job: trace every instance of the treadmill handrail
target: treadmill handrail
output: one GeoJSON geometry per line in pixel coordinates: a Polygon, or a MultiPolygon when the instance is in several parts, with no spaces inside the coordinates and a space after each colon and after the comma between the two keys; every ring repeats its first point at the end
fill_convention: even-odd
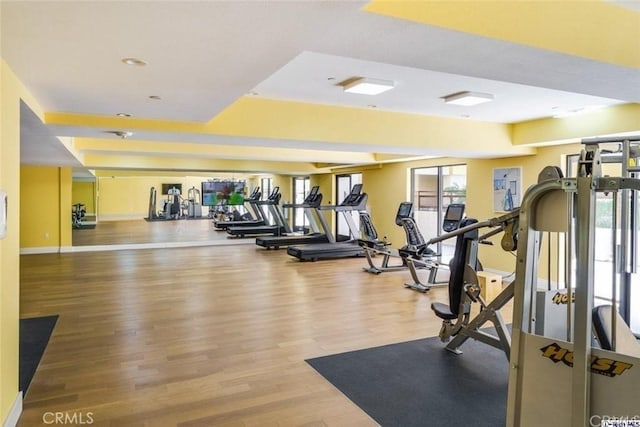
{"type": "Polygon", "coordinates": [[[329,210],[342,211],[357,210],[361,210],[365,208],[367,199],[367,193],[362,193],[358,198],[356,203],[351,204],[329,205],[322,205],[317,208],[320,210],[329,210]]]}

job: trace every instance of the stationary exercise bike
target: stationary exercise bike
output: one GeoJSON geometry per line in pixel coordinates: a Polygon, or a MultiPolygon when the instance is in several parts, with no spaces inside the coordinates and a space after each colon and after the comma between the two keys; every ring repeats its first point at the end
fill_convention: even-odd
{"type": "Polygon", "coordinates": [[[84,219],[86,212],[85,205],[80,203],[72,205],[72,228],[81,228],[83,224],[84,219]]]}

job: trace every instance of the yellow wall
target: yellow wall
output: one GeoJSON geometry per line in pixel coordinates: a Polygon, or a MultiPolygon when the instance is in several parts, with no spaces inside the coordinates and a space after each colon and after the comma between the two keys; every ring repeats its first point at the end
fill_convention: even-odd
{"type": "Polygon", "coordinates": [[[0,413],[0,422],[4,423],[18,395],[18,371],[19,289],[19,248],[20,220],[19,216],[20,198],[20,101],[22,100],[40,117],[44,116],[40,108],[5,62],[0,59],[0,127],[0,188],[8,194],[8,211],[7,236],[0,241],[0,413]]]}
{"type": "Polygon", "coordinates": [[[70,183],[70,168],[27,166],[21,166],[20,171],[20,248],[52,247],[71,246],[71,197],[69,193],[70,183]]]}
{"type": "Polygon", "coordinates": [[[143,218],[148,216],[150,188],[154,186],[157,192],[156,207],[156,212],[163,209],[163,201],[167,196],[161,194],[162,183],[182,183],[182,190],[185,194],[193,185],[200,191],[200,181],[183,177],[158,177],[102,176],[98,179],[98,221],[124,219],[143,218]]]}
{"type": "Polygon", "coordinates": [[[395,164],[386,164],[380,169],[364,170],[362,179],[364,192],[368,193],[368,208],[380,239],[385,235],[394,247],[402,247],[405,243],[405,235],[401,227],[395,226],[395,215],[398,207],[401,202],[408,200],[409,185],[407,181],[408,169],[408,163],[399,163],[395,164]]]}
{"type": "Polygon", "coordinates": [[[293,184],[292,177],[285,175],[272,175],[272,187],[279,186],[280,188],[280,193],[282,194],[280,204],[293,202],[292,188],[293,184]]]}
{"type": "Polygon", "coordinates": [[[59,213],[59,219],[60,247],[68,247],[72,246],[72,227],[70,226],[71,222],[72,180],[72,169],[68,167],[64,168],[59,168],[59,180],[60,184],[59,203],[60,208],[59,213]]]}
{"type": "MultiPolygon", "coordinates": [[[[528,156],[497,159],[438,159],[390,164],[384,164],[380,169],[363,169],[363,190],[369,194],[368,207],[375,225],[380,236],[387,236],[394,247],[402,246],[406,240],[403,230],[394,223],[396,211],[400,202],[409,200],[411,168],[425,167],[441,165],[467,164],[467,216],[482,220],[502,215],[504,213],[493,211],[492,190],[492,172],[494,168],[513,167],[522,167],[523,175],[523,192],[530,186],[536,183],[538,174],[545,166],[552,165],[564,167],[563,154],[578,154],[581,148],[578,143],[558,146],[539,148],[537,156],[528,156]]],[[[480,245],[480,256],[485,268],[509,272],[515,269],[515,258],[502,250],[499,244],[500,234],[492,239],[497,243],[493,246],[480,245]]],[[[541,267],[540,274],[546,276],[546,270],[541,267]]],[[[428,239],[434,236],[424,236],[428,239]]],[[[541,256],[546,256],[544,251],[541,256]]]]}
{"type": "MultiPolygon", "coordinates": [[[[310,187],[317,185],[319,186],[319,191],[323,196],[322,205],[334,204],[335,184],[335,174],[318,174],[310,176],[310,187]]],[[[335,228],[335,215],[333,215],[331,211],[321,211],[321,213],[324,217],[333,234],[335,228]]]]}
{"type": "Polygon", "coordinates": [[[85,207],[87,214],[95,214],[96,212],[95,202],[96,192],[96,180],[72,180],[72,204],[80,203],[85,205],[85,207]]]}
{"type": "MultiPolygon", "coordinates": [[[[492,190],[492,168],[516,167],[522,166],[523,194],[529,186],[536,184],[539,172],[546,166],[558,166],[564,169],[564,159],[563,155],[579,153],[581,148],[579,144],[571,144],[551,147],[540,148],[537,156],[520,157],[489,160],[473,160],[468,162],[467,177],[467,214],[480,220],[502,215],[493,211],[492,190]]],[[[499,235],[491,239],[496,243],[492,246],[481,245],[480,250],[481,260],[486,267],[502,271],[511,272],[515,270],[515,257],[504,252],[500,247],[499,240],[503,236],[499,235]]],[[[546,270],[541,263],[539,272],[542,278],[546,276],[546,270]]],[[[540,259],[546,259],[545,246],[540,259]]]]}
{"type": "MultiPolygon", "coordinates": [[[[163,210],[163,203],[167,196],[161,194],[162,183],[182,183],[182,197],[186,199],[190,188],[194,187],[201,191],[201,182],[206,181],[211,177],[185,176],[124,176],[114,175],[112,176],[97,176],[98,200],[98,221],[144,218],[148,216],[150,188],[155,187],[157,191],[156,202],[156,212],[163,210]]],[[[276,176],[274,176],[274,185],[280,185],[284,201],[286,197],[290,197],[290,181],[282,179],[280,184],[276,184],[276,176]]],[[[247,193],[253,188],[249,179],[247,193]]],[[[203,206],[203,215],[207,214],[207,208],[203,206]]]]}
{"type": "Polygon", "coordinates": [[[637,133],[640,129],[640,103],[613,106],[585,112],[560,119],[548,118],[534,120],[518,123],[513,125],[512,141],[513,145],[533,144],[548,141],[576,141],[582,138],[604,135],[630,132],[637,133]]]}
{"type": "MultiPolygon", "coordinates": [[[[411,184],[410,179],[411,169],[425,167],[466,163],[464,159],[443,158],[409,162],[383,164],[381,168],[363,169],[363,189],[368,195],[368,207],[379,236],[386,236],[395,248],[402,246],[406,240],[403,229],[395,224],[395,215],[400,202],[411,200],[410,190],[411,184]]],[[[434,236],[425,236],[426,240],[434,236]]]]}

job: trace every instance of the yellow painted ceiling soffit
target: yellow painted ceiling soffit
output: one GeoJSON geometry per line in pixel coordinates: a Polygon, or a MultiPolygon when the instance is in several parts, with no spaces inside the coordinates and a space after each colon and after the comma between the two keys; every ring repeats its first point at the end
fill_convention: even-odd
{"type": "Polygon", "coordinates": [[[17,95],[31,110],[42,121],[45,115],[45,114],[37,100],[35,98],[23,84],[4,59],[0,57],[0,90],[8,92],[12,91],[16,91],[17,95]]]}
{"type": "Polygon", "coordinates": [[[107,117],[100,120],[95,116],[60,113],[47,113],[46,124],[65,126],[86,126],[104,129],[140,129],[176,133],[202,133],[215,135],[303,141],[345,143],[366,145],[376,152],[375,145],[387,146],[391,143],[398,147],[426,149],[424,148],[466,150],[472,141],[477,150],[491,152],[503,152],[511,154],[531,154],[523,147],[512,147],[510,125],[469,120],[392,112],[359,108],[332,106],[243,96],[206,124],[198,124],[153,120],[107,117]]]}
{"type": "Polygon", "coordinates": [[[313,164],[301,162],[287,162],[244,160],[227,160],[217,159],[195,158],[157,157],[97,154],[85,154],[85,166],[94,169],[123,169],[121,165],[127,165],[126,169],[145,170],[172,170],[195,171],[227,171],[250,172],[268,172],[288,174],[292,171],[310,173],[318,172],[313,164]]]}
{"type": "Polygon", "coordinates": [[[248,173],[236,173],[209,171],[178,171],[174,170],[170,171],[166,170],[153,170],[107,169],[104,169],[95,171],[95,177],[138,177],[142,176],[147,177],[200,177],[209,179],[214,178],[226,178],[245,179],[249,178],[252,174],[248,173]]]}
{"type": "Polygon", "coordinates": [[[407,20],[422,24],[437,26],[572,55],[627,67],[640,68],[640,13],[613,4],[597,0],[547,1],[513,0],[493,1],[489,0],[457,1],[401,1],[373,0],[364,7],[365,11],[407,20]]]}
{"type": "Polygon", "coordinates": [[[640,133],[640,104],[625,104],[578,114],[562,118],[547,118],[518,123],[513,125],[513,145],[539,144],[580,140],[587,137],[633,132],[640,133]]]}
{"type": "Polygon", "coordinates": [[[400,162],[420,160],[424,160],[424,159],[440,157],[441,156],[409,156],[402,154],[394,154],[378,153],[374,153],[374,156],[377,162],[384,163],[400,162]]]}
{"type": "MultiPolygon", "coordinates": [[[[207,144],[176,142],[157,142],[133,140],[120,141],[111,139],[91,138],[76,138],[74,145],[75,149],[87,154],[93,152],[141,153],[156,154],[173,154],[177,157],[205,156],[222,158],[255,157],[256,147],[227,145],[207,144]]],[[[312,160],[322,158],[332,161],[340,162],[348,158],[350,163],[369,162],[375,161],[374,155],[370,153],[358,152],[341,152],[310,150],[297,148],[291,149],[272,147],[260,147],[260,156],[265,159],[271,158],[276,159],[306,159],[312,160]]]]}
{"type": "Polygon", "coordinates": [[[343,166],[343,164],[339,163],[331,163],[321,162],[318,162],[314,163],[314,166],[319,169],[327,169],[343,166]]]}
{"type": "Polygon", "coordinates": [[[332,172],[341,173],[355,173],[367,170],[375,170],[382,169],[383,165],[379,163],[375,164],[353,165],[340,165],[329,168],[332,172]]]}
{"type": "Polygon", "coordinates": [[[356,108],[286,101],[254,97],[244,97],[239,99],[208,123],[209,129],[213,129],[222,134],[233,134],[253,137],[361,144],[373,147],[393,145],[399,147],[426,149],[427,148],[442,149],[466,150],[472,142],[477,150],[491,152],[502,151],[507,153],[531,154],[521,147],[513,147],[511,143],[511,125],[470,120],[356,108]]]}
{"type": "Polygon", "coordinates": [[[81,127],[96,128],[107,130],[117,129],[138,130],[142,130],[159,132],[186,133],[206,133],[205,124],[197,122],[188,122],[164,120],[127,117],[118,117],[84,114],[56,112],[47,112],[45,115],[45,123],[49,125],[57,125],[81,127]]]}
{"type": "Polygon", "coordinates": [[[56,137],[60,142],[82,165],[83,163],[83,153],[79,150],[77,148],[74,143],[74,138],[70,137],[56,137]]]}

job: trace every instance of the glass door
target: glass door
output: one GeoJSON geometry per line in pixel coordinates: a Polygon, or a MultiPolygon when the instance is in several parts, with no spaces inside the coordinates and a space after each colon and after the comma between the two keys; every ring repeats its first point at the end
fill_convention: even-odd
{"type": "MultiPolygon", "coordinates": [[[[414,208],[414,219],[426,240],[443,234],[442,224],[447,207],[454,203],[466,203],[466,165],[451,165],[412,169],[412,189],[414,208]]],[[[453,255],[455,244],[455,239],[450,239],[437,244],[436,252],[442,254],[441,262],[448,262],[453,255]]]]}
{"type": "MultiPolygon", "coordinates": [[[[273,186],[273,178],[261,178],[261,200],[267,200],[272,190],[273,186]]],[[[270,209],[264,206],[261,206],[262,211],[268,224],[274,224],[274,220],[270,209]]]]}
{"type": "MultiPolygon", "coordinates": [[[[353,185],[362,183],[362,174],[358,173],[359,174],[352,174],[336,175],[336,199],[335,204],[340,204],[349,194],[353,185]]],[[[336,241],[342,241],[354,238],[358,238],[358,236],[352,236],[346,221],[344,215],[351,215],[357,227],[359,227],[359,217],[358,212],[346,212],[342,213],[338,213],[336,223],[336,241]]]]}

